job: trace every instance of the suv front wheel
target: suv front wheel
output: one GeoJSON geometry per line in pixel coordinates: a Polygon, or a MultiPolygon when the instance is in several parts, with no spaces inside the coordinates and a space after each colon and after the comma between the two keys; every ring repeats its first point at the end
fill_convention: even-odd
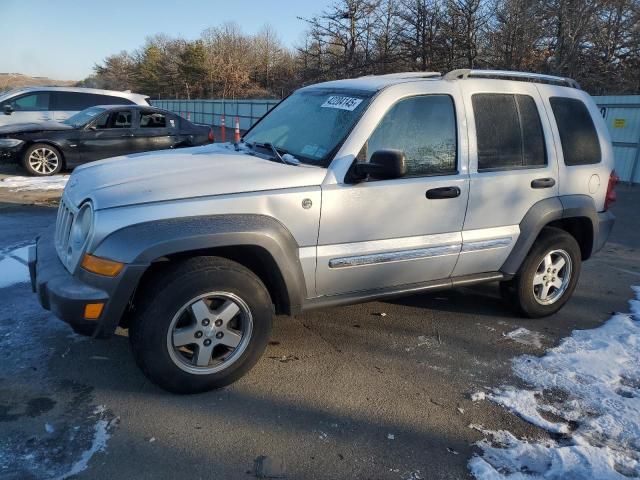
{"type": "Polygon", "coordinates": [[[260,358],[267,344],[271,328],[272,306],[268,291],[258,277],[238,263],[220,257],[199,257],[186,260],[161,275],[143,289],[130,330],[130,340],[136,361],[146,375],[160,387],[175,393],[197,393],[228,385],[244,375],[260,358]]]}
{"type": "Polygon", "coordinates": [[[565,231],[554,227],[548,227],[543,230],[531,249],[515,278],[508,282],[502,282],[500,287],[503,297],[512,303],[526,316],[532,318],[544,317],[555,313],[561,309],[571,296],[576,286],[581,269],[581,253],[580,248],[574,237],[565,231]]]}

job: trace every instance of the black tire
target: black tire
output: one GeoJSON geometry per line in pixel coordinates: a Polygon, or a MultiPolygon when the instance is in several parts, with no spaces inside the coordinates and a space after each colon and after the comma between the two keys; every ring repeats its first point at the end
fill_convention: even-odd
{"type": "Polygon", "coordinates": [[[36,143],[28,147],[23,154],[21,163],[24,169],[32,176],[50,176],[59,173],[63,167],[63,158],[60,151],[52,145],[40,143],[36,143]],[[36,163],[32,164],[30,160],[33,153],[43,158],[43,163],[40,164],[36,163]],[[37,166],[41,164],[41,168],[37,166]]]}
{"type": "Polygon", "coordinates": [[[581,253],[580,248],[575,238],[565,231],[554,227],[546,227],[536,240],[514,279],[500,284],[500,291],[503,299],[518,309],[520,313],[529,318],[539,318],[551,315],[559,311],[570,298],[577,284],[581,269],[581,253]],[[539,281],[540,277],[535,276],[548,274],[542,264],[546,256],[552,252],[558,252],[554,258],[564,258],[562,252],[566,253],[571,262],[565,262],[564,270],[556,272],[552,268],[548,276],[542,277],[548,279],[550,283],[558,278],[567,274],[567,265],[569,265],[568,273],[569,277],[565,287],[558,288],[553,285],[549,287],[549,297],[544,301],[553,301],[548,304],[541,304],[541,289],[545,288],[546,283],[534,287],[534,281],[539,281]]]}
{"type": "Polygon", "coordinates": [[[203,392],[231,384],[250,370],[260,358],[268,342],[271,329],[273,310],[271,299],[265,286],[255,274],[240,264],[220,257],[195,257],[181,262],[159,275],[146,285],[136,301],[136,311],[129,330],[130,343],[136,362],[148,378],[162,388],[171,392],[187,394],[203,392]],[[183,307],[196,298],[211,292],[228,292],[242,300],[250,312],[252,327],[246,346],[233,362],[218,372],[196,374],[185,371],[183,363],[175,358],[183,358],[174,345],[171,352],[168,343],[169,328],[173,339],[172,323],[183,307]]]}

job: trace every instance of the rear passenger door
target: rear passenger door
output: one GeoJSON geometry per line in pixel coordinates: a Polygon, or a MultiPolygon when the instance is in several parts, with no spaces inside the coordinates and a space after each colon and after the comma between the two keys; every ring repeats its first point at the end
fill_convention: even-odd
{"type": "Polygon", "coordinates": [[[463,246],[459,260],[454,271],[454,276],[499,270],[513,247],[519,235],[519,225],[530,208],[538,202],[558,195],[558,171],[553,139],[542,100],[535,85],[522,82],[478,79],[461,82],[468,119],[470,190],[468,207],[463,230],[463,246]]]}
{"type": "Polygon", "coordinates": [[[171,148],[178,143],[178,126],[174,117],[164,112],[149,110],[140,110],[140,119],[138,128],[136,132],[136,145],[137,151],[149,151],[167,149],[171,148]]]}
{"type": "Polygon", "coordinates": [[[55,120],[60,122],[68,118],[76,113],[92,106],[98,105],[94,103],[91,95],[85,93],[75,92],[53,91],[51,94],[51,106],[52,114],[55,120]]]}

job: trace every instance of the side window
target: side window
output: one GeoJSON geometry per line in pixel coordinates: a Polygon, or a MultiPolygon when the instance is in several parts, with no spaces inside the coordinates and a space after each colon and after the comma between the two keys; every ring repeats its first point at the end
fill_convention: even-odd
{"type": "Polygon", "coordinates": [[[166,128],[167,124],[167,119],[165,114],[160,112],[148,111],[143,111],[140,115],[140,128],[166,128]]]}
{"type": "Polygon", "coordinates": [[[452,98],[447,95],[430,95],[407,98],[398,102],[387,112],[357,157],[368,160],[375,151],[383,149],[396,149],[404,151],[407,163],[408,176],[421,176],[455,174],[457,170],[457,143],[455,110],[452,98]]]}
{"type": "Polygon", "coordinates": [[[130,128],[131,128],[132,124],[132,112],[128,110],[118,111],[111,112],[102,116],[98,119],[94,125],[98,129],[130,128]]]}
{"type": "Polygon", "coordinates": [[[538,111],[533,98],[527,95],[497,94],[473,94],[472,99],[476,127],[478,156],[478,171],[540,167],[545,166],[547,162],[543,131],[538,111]]]}
{"type": "Polygon", "coordinates": [[[49,111],[49,92],[38,92],[24,95],[15,99],[10,100],[8,104],[16,111],[49,111]]]}
{"type": "Polygon", "coordinates": [[[78,112],[86,108],[93,107],[95,104],[91,102],[87,95],[83,93],[71,92],[51,92],[51,109],[63,112],[78,112]]]}
{"type": "Polygon", "coordinates": [[[570,166],[596,164],[601,161],[601,153],[598,135],[589,111],[583,102],[576,99],[560,97],[553,97],[549,99],[559,132],[565,165],[570,166]]]}
{"type": "Polygon", "coordinates": [[[96,98],[94,105],[131,105],[135,103],[125,98],[115,96],[105,95],[91,95],[96,98]]]}

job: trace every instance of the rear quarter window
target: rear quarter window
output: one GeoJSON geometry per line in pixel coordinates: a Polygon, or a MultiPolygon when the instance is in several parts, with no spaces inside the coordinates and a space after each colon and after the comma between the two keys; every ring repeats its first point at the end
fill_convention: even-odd
{"type": "Polygon", "coordinates": [[[594,124],[588,109],[584,103],[578,99],[559,97],[551,97],[549,100],[559,132],[565,165],[570,166],[596,164],[601,161],[601,153],[598,135],[594,124]]]}

